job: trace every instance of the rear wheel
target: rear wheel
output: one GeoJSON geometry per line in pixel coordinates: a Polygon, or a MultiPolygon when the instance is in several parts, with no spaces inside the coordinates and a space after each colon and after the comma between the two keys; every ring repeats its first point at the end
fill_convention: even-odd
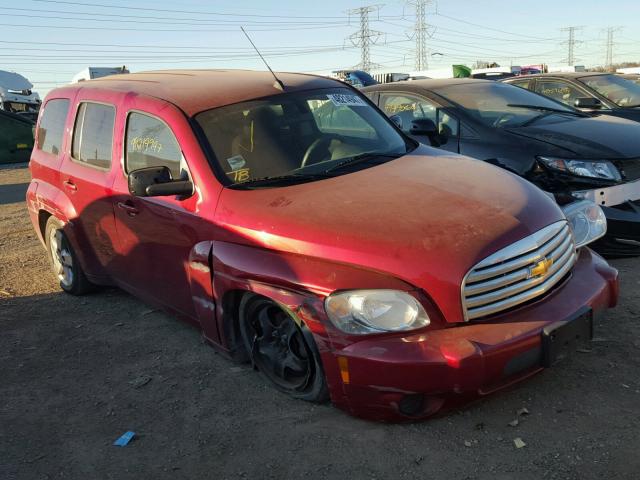
{"type": "Polygon", "coordinates": [[[293,318],[278,305],[265,297],[253,294],[245,294],[240,305],[240,329],[244,345],[254,366],[279,390],[295,398],[315,402],[325,401],[328,397],[328,392],[318,353],[310,333],[303,324],[299,325],[293,318]]]}
{"type": "Polygon", "coordinates": [[[45,237],[46,245],[50,260],[54,273],[57,277],[62,290],[73,295],[81,295],[91,290],[92,285],[87,279],[75,253],[69,242],[67,237],[63,230],[63,224],[56,218],[52,216],[47,221],[45,232],[45,237]]]}

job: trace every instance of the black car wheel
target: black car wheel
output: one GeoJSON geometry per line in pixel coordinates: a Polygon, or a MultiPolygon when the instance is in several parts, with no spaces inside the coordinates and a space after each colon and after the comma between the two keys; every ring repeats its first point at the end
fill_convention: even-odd
{"type": "Polygon", "coordinates": [[[245,347],[254,366],[279,390],[295,398],[316,402],[325,401],[329,395],[320,361],[310,333],[303,324],[299,325],[294,319],[277,304],[268,298],[253,294],[246,294],[241,301],[239,315],[241,335],[245,347]]]}

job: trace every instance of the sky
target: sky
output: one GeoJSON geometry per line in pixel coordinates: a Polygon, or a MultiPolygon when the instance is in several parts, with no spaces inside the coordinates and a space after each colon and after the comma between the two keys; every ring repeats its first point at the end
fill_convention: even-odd
{"type": "MultiPolygon", "coordinates": [[[[372,44],[369,58],[383,70],[405,72],[415,70],[415,9],[410,1],[384,0],[380,3],[344,0],[303,1],[215,0],[140,0],[0,0],[0,70],[16,71],[27,77],[42,96],[56,86],[68,83],[75,74],[88,66],[126,66],[132,71],[172,68],[236,68],[265,69],[239,28],[244,27],[274,70],[324,73],[336,69],[353,67],[361,61],[361,50],[349,36],[359,31],[359,16],[349,13],[350,9],[376,5],[369,17],[372,44]]],[[[427,40],[429,68],[443,68],[453,64],[472,64],[477,60],[497,62],[503,66],[545,63],[551,65],[566,64],[568,52],[566,27],[576,26],[575,64],[588,66],[603,65],[606,57],[607,28],[614,28],[613,62],[640,61],[640,0],[597,1],[591,0],[537,0],[533,2],[486,0],[439,0],[426,6],[427,40]]]]}

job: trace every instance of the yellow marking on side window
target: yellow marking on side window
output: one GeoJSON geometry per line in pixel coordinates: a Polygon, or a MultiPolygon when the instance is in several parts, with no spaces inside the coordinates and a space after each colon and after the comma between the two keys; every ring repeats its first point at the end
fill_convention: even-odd
{"type": "Polygon", "coordinates": [[[144,153],[148,152],[159,153],[162,151],[163,145],[157,139],[150,137],[133,137],[130,142],[131,144],[131,149],[135,152],[140,152],[144,153]]]}
{"type": "Polygon", "coordinates": [[[412,103],[408,104],[404,104],[398,105],[389,104],[385,106],[385,110],[389,113],[397,113],[405,111],[415,111],[417,108],[417,103],[412,103]]]}

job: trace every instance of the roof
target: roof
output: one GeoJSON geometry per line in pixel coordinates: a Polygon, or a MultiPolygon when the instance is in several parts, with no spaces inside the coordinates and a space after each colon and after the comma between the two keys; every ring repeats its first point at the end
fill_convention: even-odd
{"type": "MultiPolygon", "coordinates": [[[[109,76],[80,83],[68,88],[99,89],[150,96],[162,99],[174,104],[190,116],[205,110],[282,93],[270,72],[243,70],[164,70],[109,76]]],[[[329,78],[305,74],[276,72],[277,76],[285,84],[285,91],[299,91],[307,89],[345,87],[345,83],[329,78]]]]}
{"type": "MultiPolygon", "coordinates": [[[[593,72],[586,71],[582,72],[562,72],[550,73],[538,74],[526,75],[515,77],[519,79],[526,78],[534,78],[553,77],[557,77],[574,79],[591,76],[607,75],[611,75],[611,73],[599,72],[593,72]]],[[[514,79],[508,79],[509,81],[514,79]]]]}
{"type": "Polygon", "coordinates": [[[475,84],[495,84],[495,81],[489,80],[469,78],[449,78],[447,79],[424,79],[408,81],[394,82],[375,85],[370,87],[366,87],[361,90],[365,91],[392,90],[396,88],[400,88],[406,91],[413,91],[426,90],[435,91],[442,88],[454,85],[475,84]]]}

